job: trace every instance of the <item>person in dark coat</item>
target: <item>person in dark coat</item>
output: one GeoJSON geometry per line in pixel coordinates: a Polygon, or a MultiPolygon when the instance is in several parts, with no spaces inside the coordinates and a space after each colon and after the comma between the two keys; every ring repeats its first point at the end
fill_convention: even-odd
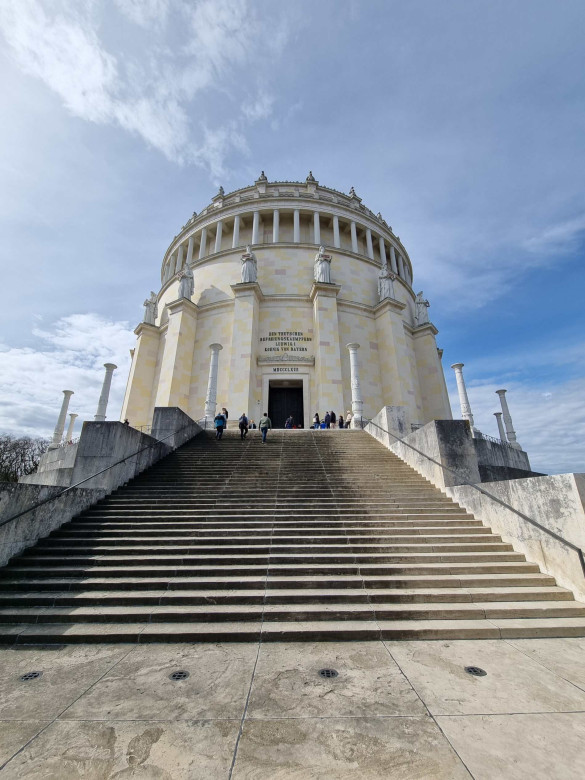
{"type": "Polygon", "coordinates": [[[328,429],[330,428],[331,420],[331,416],[329,412],[330,411],[327,411],[324,418],[325,427],[328,429]]]}
{"type": "Polygon", "coordinates": [[[216,431],[216,439],[221,441],[223,431],[226,426],[227,421],[225,415],[221,412],[215,416],[214,420],[214,424],[216,431]]]}

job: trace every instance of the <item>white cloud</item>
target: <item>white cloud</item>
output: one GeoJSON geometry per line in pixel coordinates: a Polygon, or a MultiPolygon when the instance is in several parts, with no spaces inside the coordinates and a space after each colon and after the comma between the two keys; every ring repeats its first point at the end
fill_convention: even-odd
{"type": "Polygon", "coordinates": [[[172,5],[166,0],[116,0],[119,10],[130,20],[145,29],[146,43],[134,49],[121,47],[114,56],[104,43],[96,4],[90,0],[62,0],[48,10],[40,0],[2,0],[0,7],[0,25],[8,46],[7,50],[24,73],[41,80],[60,97],[69,113],[91,122],[118,125],[141,138],[172,161],[181,164],[192,163],[207,168],[215,179],[226,172],[226,160],[232,152],[248,152],[243,127],[270,115],[275,100],[264,90],[240,110],[234,104],[240,95],[230,97],[231,84],[230,77],[236,68],[252,62],[260,63],[264,28],[253,5],[247,0],[200,0],[194,3],[180,3],[172,7],[180,41],[169,44],[161,35],[161,29],[169,20],[172,5]],[[195,124],[190,118],[194,100],[204,90],[219,91],[225,98],[225,110],[232,106],[234,118],[226,121],[216,117],[212,122],[206,115],[207,101],[198,100],[195,124]]]}
{"type": "Polygon", "coordinates": [[[68,411],[80,414],[75,429],[80,430],[82,420],[93,419],[103,380],[105,362],[112,362],[119,366],[113,377],[107,416],[111,421],[119,418],[130,362],[129,350],[135,345],[135,337],[127,323],[109,321],[95,314],[78,314],[62,318],[47,328],[38,328],[35,332],[41,343],[40,348],[14,348],[7,345],[0,345],[0,431],[21,434],[48,436],[52,434],[62,401],[62,389],[74,390],[68,411]]]}
{"type": "Polygon", "coordinates": [[[537,253],[564,252],[570,252],[576,249],[585,232],[585,215],[581,215],[577,217],[547,227],[542,232],[531,237],[525,240],[524,247],[531,252],[537,253]]]}

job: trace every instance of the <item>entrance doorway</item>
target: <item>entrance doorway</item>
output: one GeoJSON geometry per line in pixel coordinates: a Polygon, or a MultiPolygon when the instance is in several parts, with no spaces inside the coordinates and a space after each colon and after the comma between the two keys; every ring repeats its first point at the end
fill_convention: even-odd
{"type": "Polygon", "coordinates": [[[285,422],[288,417],[292,415],[295,426],[302,426],[304,418],[303,401],[303,392],[302,381],[296,380],[270,380],[269,388],[268,414],[274,428],[284,428],[285,422]]]}

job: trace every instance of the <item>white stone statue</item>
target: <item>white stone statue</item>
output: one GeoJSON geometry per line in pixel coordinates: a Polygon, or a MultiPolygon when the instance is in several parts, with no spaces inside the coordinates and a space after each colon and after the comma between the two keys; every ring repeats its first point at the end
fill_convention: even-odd
{"type": "Polygon", "coordinates": [[[158,314],[157,297],[156,293],[153,291],[151,291],[150,298],[145,300],[143,305],[144,307],[144,317],[143,321],[147,324],[155,325],[156,318],[158,314]]]}
{"type": "Polygon", "coordinates": [[[378,284],[379,302],[387,298],[395,298],[394,281],[397,277],[392,273],[390,272],[387,265],[383,265],[378,280],[378,284]]]}
{"type": "Polygon", "coordinates": [[[415,320],[416,326],[418,326],[429,323],[429,318],[428,309],[430,305],[428,300],[424,299],[422,290],[417,295],[415,300],[416,308],[415,320]]]}
{"type": "Polygon", "coordinates": [[[331,255],[325,253],[325,247],[320,245],[318,253],[315,255],[314,266],[314,278],[315,282],[326,283],[331,283],[331,255]]]}
{"type": "Polygon", "coordinates": [[[252,251],[250,245],[246,245],[246,252],[242,255],[241,262],[241,283],[257,283],[257,259],[255,255],[252,251]]]}
{"type": "Polygon", "coordinates": [[[194,278],[192,269],[188,266],[184,266],[186,267],[180,271],[177,276],[180,281],[178,293],[178,298],[186,298],[190,300],[194,293],[194,278]]]}

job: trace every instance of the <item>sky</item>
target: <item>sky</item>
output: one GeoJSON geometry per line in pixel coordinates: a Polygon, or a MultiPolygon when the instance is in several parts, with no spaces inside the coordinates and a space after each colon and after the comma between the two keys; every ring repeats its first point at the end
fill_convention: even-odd
{"type": "Polygon", "coordinates": [[[168,244],[193,211],[203,208],[222,184],[226,192],[251,184],[263,169],[270,180],[303,180],[310,169],[322,185],[348,192],[352,185],[373,213],[380,211],[407,248],[414,267],[414,286],[429,298],[455,417],[460,416],[452,363],[462,361],[476,427],[496,437],[497,388],[505,387],[518,438],[537,472],[585,471],[585,164],[585,4],[580,0],[318,0],[0,0],[0,71],[2,102],[0,129],[0,266],[4,307],[0,332],[0,432],[50,436],[66,389],[75,390],[69,410],[92,420],[101,388],[105,361],[117,364],[107,418],[118,418],[143,301],[160,283],[160,263],[168,244]]]}

